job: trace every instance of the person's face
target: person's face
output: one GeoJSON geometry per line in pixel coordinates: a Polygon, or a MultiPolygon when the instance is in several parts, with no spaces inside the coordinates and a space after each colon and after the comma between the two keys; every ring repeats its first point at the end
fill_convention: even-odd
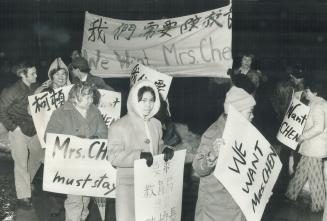
{"type": "Polygon", "coordinates": [[[305,89],[304,93],[305,91],[305,95],[306,99],[311,100],[318,94],[316,92],[312,92],[308,87],[307,89],[305,89]]]}
{"type": "Polygon", "coordinates": [[[77,68],[72,67],[71,70],[72,75],[77,78],[79,78],[80,74],[79,76],[79,69],[77,68]]]}
{"type": "Polygon", "coordinates": [[[53,83],[55,87],[60,87],[65,86],[65,85],[67,81],[67,76],[65,70],[62,69],[58,71],[53,75],[53,83]]]}
{"type": "Polygon", "coordinates": [[[93,95],[91,94],[89,95],[83,95],[81,96],[79,101],[77,101],[76,106],[81,109],[86,110],[88,109],[93,102],[93,95]]]}
{"type": "Polygon", "coordinates": [[[245,117],[245,118],[251,122],[252,121],[254,116],[253,113],[253,107],[252,107],[245,109],[239,112],[245,117]]]}
{"type": "Polygon", "coordinates": [[[81,57],[79,52],[77,51],[79,50],[74,50],[71,55],[71,58],[72,60],[78,57],[81,57]]]}
{"type": "Polygon", "coordinates": [[[148,116],[152,110],[154,106],[154,98],[152,94],[148,91],[146,91],[145,93],[144,91],[142,98],[139,102],[141,106],[142,113],[144,117],[148,116]]]}
{"type": "Polygon", "coordinates": [[[291,74],[290,73],[291,82],[296,86],[301,88],[304,87],[304,79],[302,78],[297,78],[291,74]]]}
{"type": "Polygon", "coordinates": [[[241,66],[247,68],[251,68],[252,60],[252,58],[247,56],[244,56],[242,57],[241,66]]]}
{"type": "Polygon", "coordinates": [[[25,80],[23,81],[29,84],[35,83],[36,81],[37,75],[37,71],[35,67],[30,67],[32,68],[28,68],[27,71],[26,75],[24,74],[21,75],[23,80],[25,80]]]}

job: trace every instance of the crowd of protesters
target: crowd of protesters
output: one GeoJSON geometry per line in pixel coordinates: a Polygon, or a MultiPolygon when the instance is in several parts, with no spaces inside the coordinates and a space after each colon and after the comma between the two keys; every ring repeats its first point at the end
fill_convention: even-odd
{"type": "MultiPolygon", "coordinates": [[[[70,84],[74,84],[69,93],[67,101],[53,113],[46,129],[46,133],[54,133],[70,135],[91,139],[108,139],[108,155],[113,166],[117,168],[116,205],[116,220],[121,221],[135,221],[133,162],[138,159],[145,159],[148,166],[153,164],[153,156],[163,153],[166,162],[174,157],[174,146],[181,138],[174,132],[167,108],[167,103],[163,101],[154,84],[146,80],[139,81],[130,89],[127,101],[127,114],[112,124],[108,130],[97,107],[100,97],[98,89],[115,90],[102,79],[92,75],[87,60],[77,51],[73,51],[71,62],[67,67],[59,57],[51,64],[48,74],[49,79],[40,85],[37,82],[37,70],[35,64],[23,62],[15,66],[14,72],[19,78],[17,82],[2,91],[0,98],[0,121],[9,132],[9,138],[11,145],[11,152],[14,163],[15,186],[19,206],[24,209],[32,208],[31,198],[33,186],[32,181],[44,158],[44,151],[40,145],[28,106],[28,96],[34,94],[59,88],[70,84]]],[[[311,212],[318,212],[324,210],[326,198],[324,167],[324,159],[327,155],[327,105],[324,88],[322,82],[313,77],[308,78],[307,70],[300,64],[293,67],[287,79],[281,80],[274,89],[272,94],[266,95],[273,108],[269,111],[274,112],[277,122],[281,123],[293,95],[311,108],[303,133],[298,139],[299,147],[294,151],[275,140],[269,140],[276,149],[283,164],[282,170],[275,186],[276,193],[283,195],[290,201],[295,201],[305,183],[309,182],[312,201],[311,212]]],[[[229,71],[230,81],[223,105],[224,111],[219,117],[204,133],[192,164],[194,170],[200,177],[199,191],[195,214],[195,221],[245,220],[243,213],[224,186],[212,175],[219,157],[219,150],[224,141],[222,137],[230,104],[251,122],[254,116],[256,106],[260,106],[260,87],[269,81],[268,76],[252,66],[254,55],[244,54],[239,66],[229,71]]],[[[65,209],[65,221],[86,220],[89,214],[88,207],[91,197],[67,195],[64,204],[59,199],[64,195],[53,193],[48,193],[51,205],[50,216],[57,216],[65,209]]],[[[260,123],[259,130],[271,126],[260,123]]],[[[323,218],[327,219],[327,211],[323,218]]]]}

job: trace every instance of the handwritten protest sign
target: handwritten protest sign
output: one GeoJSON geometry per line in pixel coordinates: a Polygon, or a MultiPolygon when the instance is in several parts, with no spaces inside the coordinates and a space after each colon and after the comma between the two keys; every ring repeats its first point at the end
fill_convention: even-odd
{"type": "Polygon", "coordinates": [[[310,107],[304,104],[298,99],[294,96],[289,106],[285,115],[282,123],[278,131],[277,135],[277,139],[282,143],[294,150],[296,149],[298,144],[297,139],[301,135],[305,125],[307,118],[308,115],[310,111],[310,107]]]}
{"type": "Polygon", "coordinates": [[[110,91],[101,89],[99,89],[101,96],[98,107],[106,124],[108,127],[116,120],[120,118],[121,110],[121,93],[119,92],[110,91]]]}
{"type": "Polygon", "coordinates": [[[232,16],[231,3],[227,6],[196,14],[180,17],[157,20],[124,20],[114,19],[96,15],[86,12],[85,17],[82,51],[83,55],[88,61],[93,74],[103,77],[129,77],[131,68],[138,63],[154,68],[160,72],[180,77],[194,76],[203,77],[207,76],[214,77],[224,77],[228,79],[227,70],[232,67],[232,55],[231,51],[232,29],[232,16]]]}
{"type": "Polygon", "coordinates": [[[224,186],[241,209],[247,220],[256,221],[260,221],[266,205],[272,192],[272,189],[276,181],[282,166],[277,154],[266,139],[257,131],[255,127],[230,105],[230,107],[223,135],[225,143],[220,150],[219,156],[214,173],[217,178],[224,186]]]}
{"type": "MultiPolygon", "coordinates": [[[[33,95],[28,97],[30,110],[40,143],[43,148],[46,146],[44,142],[44,136],[47,125],[49,121],[54,110],[60,107],[64,102],[68,100],[68,94],[70,90],[73,85],[69,85],[61,88],[55,89],[54,93],[50,92],[44,92],[33,95]]],[[[98,107],[107,126],[109,127],[111,123],[120,118],[120,114],[121,108],[121,93],[99,89],[101,96],[100,101],[98,107]]]]}
{"type": "Polygon", "coordinates": [[[134,170],[135,178],[134,176],[135,194],[135,213],[136,221],[145,221],[149,220],[156,221],[164,220],[169,221],[181,221],[182,192],[183,188],[183,177],[185,156],[186,152],[185,150],[175,152],[173,159],[165,163],[163,159],[163,154],[154,156],[154,162],[151,167],[147,167],[144,159],[134,161],[134,170]]]}
{"type": "Polygon", "coordinates": [[[47,136],[47,145],[45,157],[43,185],[43,190],[54,192],[67,194],[104,197],[114,197],[116,172],[109,162],[107,152],[107,139],[85,139],[73,136],[58,134],[53,134],[49,133],[47,136]]]}
{"type": "Polygon", "coordinates": [[[164,100],[166,100],[168,94],[172,79],[172,77],[168,75],[159,72],[151,68],[145,66],[141,64],[136,64],[138,65],[135,65],[131,72],[130,81],[130,85],[131,87],[138,81],[146,79],[154,83],[158,90],[164,100]]]}
{"type": "Polygon", "coordinates": [[[56,89],[54,89],[54,93],[50,92],[44,92],[29,96],[28,98],[30,110],[40,143],[43,148],[46,146],[44,142],[44,136],[47,125],[49,121],[54,110],[55,110],[64,104],[64,103],[68,98],[68,94],[72,86],[71,84],[67,86],[56,89]]]}

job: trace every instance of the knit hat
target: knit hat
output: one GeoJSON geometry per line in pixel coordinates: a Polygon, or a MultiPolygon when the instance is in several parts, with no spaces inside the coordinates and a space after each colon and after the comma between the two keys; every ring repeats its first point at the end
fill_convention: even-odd
{"type": "Polygon", "coordinates": [[[87,73],[91,70],[90,69],[88,63],[86,59],[82,57],[78,57],[74,59],[73,58],[71,65],[73,68],[77,68],[81,71],[87,73]]]}
{"type": "Polygon", "coordinates": [[[229,105],[232,105],[236,110],[241,111],[251,107],[255,106],[256,102],[252,95],[251,95],[244,90],[244,89],[234,86],[232,86],[228,92],[227,92],[224,104],[224,111],[227,115],[228,113],[229,105]]]}

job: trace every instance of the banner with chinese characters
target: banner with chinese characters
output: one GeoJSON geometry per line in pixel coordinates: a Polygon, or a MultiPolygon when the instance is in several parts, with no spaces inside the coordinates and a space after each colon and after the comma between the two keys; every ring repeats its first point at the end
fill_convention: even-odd
{"type": "Polygon", "coordinates": [[[141,64],[136,64],[138,65],[135,65],[131,72],[130,79],[130,85],[131,87],[138,81],[146,79],[154,83],[157,88],[163,99],[164,100],[166,100],[168,94],[172,79],[172,77],[166,74],[161,73],[151,68],[145,66],[141,64]]]}
{"type": "Polygon", "coordinates": [[[182,198],[184,165],[186,150],[175,151],[174,157],[170,160],[166,162],[163,159],[163,154],[154,156],[154,164],[150,167],[147,166],[144,159],[134,161],[134,172],[135,206],[135,221],[146,221],[150,220],[157,221],[163,220],[170,221],[180,221],[181,219],[182,198]]]}
{"type": "Polygon", "coordinates": [[[279,175],[282,165],[277,154],[268,142],[253,125],[231,106],[230,107],[223,135],[225,143],[220,149],[219,156],[214,173],[217,178],[231,195],[241,209],[247,220],[252,221],[260,221],[265,208],[272,193],[272,189],[279,175]]]}
{"type": "Polygon", "coordinates": [[[293,97],[285,115],[282,123],[278,131],[277,135],[277,139],[282,143],[290,148],[294,150],[297,148],[298,142],[297,140],[302,133],[307,119],[307,117],[310,111],[310,107],[304,104],[298,99],[294,96],[293,97]]]}
{"type": "Polygon", "coordinates": [[[113,168],[108,160],[107,151],[107,139],[86,139],[73,136],[58,134],[53,134],[49,133],[47,136],[47,143],[44,166],[43,189],[47,191],[68,194],[88,196],[107,197],[114,197],[114,192],[116,185],[116,170],[113,168]]]}
{"type": "Polygon", "coordinates": [[[131,69],[138,63],[151,67],[162,73],[166,73],[176,77],[224,77],[228,79],[227,70],[232,67],[232,52],[231,48],[232,36],[232,4],[223,7],[208,11],[196,14],[173,18],[157,20],[121,20],[100,16],[86,12],[85,17],[82,51],[83,55],[88,61],[93,74],[103,77],[129,77],[131,69]]]}
{"type": "MultiPolygon", "coordinates": [[[[44,134],[48,123],[54,110],[60,107],[68,98],[68,94],[72,86],[71,85],[60,88],[56,89],[55,88],[54,93],[50,92],[44,92],[33,95],[28,97],[30,110],[40,143],[43,148],[46,146],[44,142],[44,134]]],[[[121,104],[121,93],[117,92],[99,89],[101,96],[100,101],[98,106],[104,120],[108,128],[112,122],[120,118],[121,104]]]]}

